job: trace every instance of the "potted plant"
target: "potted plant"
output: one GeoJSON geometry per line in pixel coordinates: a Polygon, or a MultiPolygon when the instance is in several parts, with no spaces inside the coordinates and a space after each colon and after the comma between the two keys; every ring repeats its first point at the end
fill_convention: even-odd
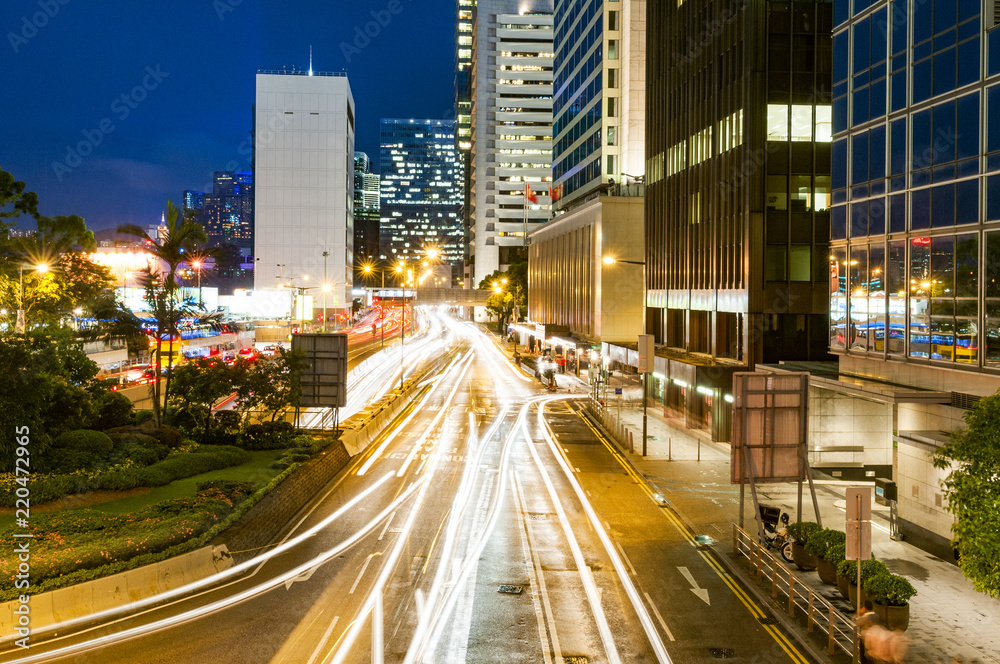
{"type": "Polygon", "coordinates": [[[828,585],[837,585],[837,572],[836,565],[829,562],[824,558],[830,547],[846,543],[846,536],[844,532],[833,529],[821,529],[811,535],[805,545],[805,551],[816,558],[818,574],[823,582],[828,585]]]}
{"type": "MultiPolygon", "coordinates": [[[[854,606],[858,607],[857,588],[857,560],[844,560],[839,563],[837,568],[838,576],[844,578],[848,585],[848,597],[854,606]]],[[[888,569],[885,564],[874,558],[861,562],[861,578],[862,584],[869,579],[878,574],[889,574],[888,569]]]]}
{"type": "Polygon", "coordinates": [[[872,601],[874,610],[884,626],[891,630],[906,630],[909,622],[909,600],[917,594],[911,583],[903,577],[886,572],[878,574],[864,580],[863,587],[866,594],[872,601]]]}
{"type": "Polygon", "coordinates": [[[846,559],[846,546],[843,544],[837,544],[830,547],[823,558],[832,565],[836,572],[836,585],[842,597],[846,600],[850,600],[849,589],[849,584],[846,578],[839,573],[839,565],[846,559]]]}
{"type": "Polygon", "coordinates": [[[807,522],[800,521],[789,525],[787,528],[787,534],[793,540],[792,545],[793,560],[798,567],[804,571],[810,571],[816,569],[817,563],[815,556],[808,554],[805,550],[804,545],[814,533],[820,530],[820,526],[813,522],[807,522]]]}

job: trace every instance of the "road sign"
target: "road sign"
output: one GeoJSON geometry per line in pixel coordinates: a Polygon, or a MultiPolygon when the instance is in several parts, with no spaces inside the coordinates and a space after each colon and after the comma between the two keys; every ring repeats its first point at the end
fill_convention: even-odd
{"type": "Polygon", "coordinates": [[[616,387],[615,390],[615,395],[622,395],[623,393],[623,388],[621,387],[616,387]]]}
{"type": "Polygon", "coordinates": [[[638,373],[652,373],[654,370],[654,335],[642,334],[638,336],[638,373]]]}
{"type": "Polygon", "coordinates": [[[846,529],[845,556],[846,560],[867,560],[871,558],[871,512],[872,492],[870,487],[852,487],[847,489],[846,500],[846,529]]]}

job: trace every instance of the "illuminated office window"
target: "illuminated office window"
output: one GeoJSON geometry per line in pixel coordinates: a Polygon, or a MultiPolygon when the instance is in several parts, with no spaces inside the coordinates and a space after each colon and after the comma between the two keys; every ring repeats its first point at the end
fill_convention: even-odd
{"type": "Polygon", "coordinates": [[[791,105],[791,141],[812,141],[812,130],[813,122],[812,105],[791,105]]]}
{"type": "Polygon", "coordinates": [[[768,104],[767,121],[767,139],[773,141],[788,141],[789,133],[788,106],[783,104],[768,104]]]}

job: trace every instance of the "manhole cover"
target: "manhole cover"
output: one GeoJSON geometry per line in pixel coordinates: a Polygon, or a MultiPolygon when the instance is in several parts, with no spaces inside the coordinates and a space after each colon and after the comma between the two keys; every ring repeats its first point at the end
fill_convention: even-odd
{"type": "Polygon", "coordinates": [[[523,590],[523,586],[512,585],[500,585],[498,589],[498,593],[513,594],[521,594],[523,590]]]}
{"type": "Polygon", "coordinates": [[[758,622],[763,625],[774,625],[778,624],[776,620],[772,617],[759,617],[758,622]]]}
{"type": "Polygon", "coordinates": [[[709,648],[708,650],[713,657],[717,659],[726,659],[735,658],[736,654],[734,650],[729,648],[709,648]]]}
{"type": "Polygon", "coordinates": [[[564,664],[589,664],[589,659],[585,656],[563,656],[563,660],[564,664]]]}

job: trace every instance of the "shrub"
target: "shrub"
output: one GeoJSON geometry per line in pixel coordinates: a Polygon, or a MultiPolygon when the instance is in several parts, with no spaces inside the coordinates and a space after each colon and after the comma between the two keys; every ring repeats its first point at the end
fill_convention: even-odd
{"type": "Polygon", "coordinates": [[[241,417],[238,412],[230,410],[219,410],[212,415],[215,422],[215,426],[228,431],[238,431],[241,424],[241,417]]]}
{"type": "Polygon", "coordinates": [[[120,392],[108,390],[101,390],[93,400],[93,404],[97,411],[97,416],[92,425],[94,429],[103,431],[114,427],[127,426],[132,424],[134,420],[133,406],[131,400],[120,392]]]}
{"type": "Polygon", "coordinates": [[[834,544],[828,547],[822,558],[827,562],[837,567],[841,561],[845,560],[846,553],[845,544],[834,544]]]}
{"type": "Polygon", "coordinates": [[[846,542],[846,534],[842,531],[831,529],[821,529],[812,534],[808,539],[804,547],[806,551],[812,555],[823,558],[829,546],[846,542]]]}
{"type": "Polygon", "coordinates": [[[195,452],[189,453],[174,454],[159,462],[141,470],[144,481],[143,486],[161,486],[176,480],[244,463],[251,458],[246,451],[230,446],[214,446],[202,445],[195,452]]]}
{"type": "Polygon", "coordinates": [[[271,463],[269,466],[270,469],[280,470],[284,470],[288,468],[292,465],[290,462],[280,459],[271,463]]]}
{"type": "Polygon", "coordinates": [[[215,446],[219,445],[234,446],[239,447],[241,442],[241,437],[238,431],[232,431],[219,428],[214,428],[207,431],[198,432],[195,436],[202,445],[211,445],[215,446]]]}
{"type": "Polygon", "coordinates": [[[865,594],[874,601],[884,606],[905,606],[912,597],[916,595],[916,591],[908,580],[902,577],[885,572],[877,574],[865,580],[863,584],[865,594]]]}
{"type": "Polygon", "coordinates": [[[139,426],[130,426],[118,427],[110,429],[106,432],[109,436],[115,434],[138,434],[152,437],[161,444],[170,449],[175,449],[181,446],[184,440],[181,432],[174,428],[166,425],[159,427],[144,425],[139,426]]]}
{"type": "Polygon", "coordinates": [[[138,467],[147,466],[155,463],[165,456],[168,451],[164,446],[157,444],[154,439],[153,445],[161,449],[163,453],[161,454],[150,446],[146,446],[135,442],[129,442],[116,446],[110,457],[111,463],[115,465],[124,464],[131,462],[138,467]]]}
{"type": "Polygon", "coordinates": [[[110,438],[102,432],[87,430],[77,430],[64,433],[57,437],[47,455],[47,466],[54,471],[64,473],[93,468],[107,461],[108,457],[114,446],[110,438]]]}
{"type": "MultiPolygon", "coordinates": [[[[874,558],[861,562],[861,571],[862,583],[875,575],[883,573],[888,573],[888,569],[884,563],[874,558]]],[[[838,575],[845,577],[850,584],[856,585],[857,579],[857,561],[853,560],[843,560],[837,566],[838,575]]]]}
{"type": "Polygon", "coordinates": [[[814,522],[804,521],[800,521],[790,524],[787,528],[787,533],[793,540],[801,545],[806,543],[811,535],[820,530],[820,526],[814,522]]]}
{"type": "Polygon", "coordinates": [[[242,445],[245,450],[263,450],[289,448],[295,446],[294,428],[291,423],[280,421],[275,422],[264,422],[247,426],[242,437],[242,445]]]}
{"type": "Polygon", "coordinates": [[[143,409],[135,411],[134,418],[134,425],[139,426],[155,420],[155,413],[151,410],[143,409]]]}
{"type": "Polygon", "coordinates": [[[282,459],[291,463],[299,463],[307,461],[312,457],[308,454],[294,453],[283,455],[282,459]]]}
{"type": "Polygon", "coordinates": [[[251,482],[244,482],[232,480],[212,480],[197,483],[197,492],[200,494],[212,491],[216,491],[230,498],[237,499],[241,499],[251,495],[255,491],[256,485],[251,482]]]}

